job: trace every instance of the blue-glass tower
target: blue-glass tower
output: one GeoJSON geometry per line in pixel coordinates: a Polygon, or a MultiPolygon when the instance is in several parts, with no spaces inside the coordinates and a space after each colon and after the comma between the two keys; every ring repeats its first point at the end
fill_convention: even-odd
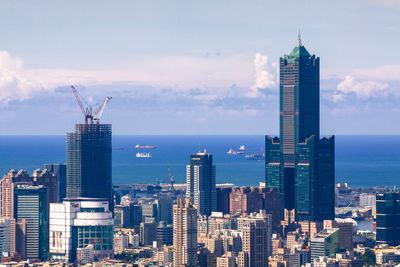
{"type": "Polygon", "coordinates": [[[271,188],[278,188],[280,193],[282,208],[295,209],[297,220],[315,220],[332,219],[334,215],[334,137],[320,139],[320,119],[319,102],[320,95],[319,58],[309,53],[299,39],[299,44],[288,54],[280,58],[280,137],[266,137],[266,185],[271,188]]]}

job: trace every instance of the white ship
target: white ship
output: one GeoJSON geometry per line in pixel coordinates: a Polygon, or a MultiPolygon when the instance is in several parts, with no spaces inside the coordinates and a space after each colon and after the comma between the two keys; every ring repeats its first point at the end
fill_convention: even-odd
{"type": "Polygon", "coordinates": [[[226,153],[229,155],[238,155],[243,154],[243,151],[238,151],[231,149],[229,149],[226,153]]]}
{"type": "Polygon", "coordinates": [[[245,151],[246,150],[245,145],[240,145],[239,147],[239,151],[245,151]]]}
{"type": "Polygon", "coordinates": [[[136,155],[137,158],[151,158],[152,156],[152,154],[147,152],[148,153],[137,152],[136,155]]]}

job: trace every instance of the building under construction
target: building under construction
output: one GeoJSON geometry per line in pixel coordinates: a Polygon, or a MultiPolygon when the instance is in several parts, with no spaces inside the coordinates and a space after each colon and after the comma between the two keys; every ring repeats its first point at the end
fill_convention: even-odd
{"type": "Polygon", "coordinates": [[[111,124],[101,124],[99,120],[102,112],[111,97],[107,97],[101,105],[96,110],[92,112],[93,106],[85,107],[83,103],[83,99],[73,87],[74,94],[85,118],[85,123],[75,125],[75,132],[67,133],[67,198],[89,197],[90,198],[108,198],[111,210],[113,206],[112,183],[112,131],[111,124]]]}

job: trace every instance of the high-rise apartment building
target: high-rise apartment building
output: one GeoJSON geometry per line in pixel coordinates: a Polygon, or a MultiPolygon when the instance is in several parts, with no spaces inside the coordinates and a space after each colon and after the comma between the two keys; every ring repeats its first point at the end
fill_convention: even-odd
{"type": "Polygon", "coordinates": [[[210,215],[212,211],[216,211],[217,208],[216,197],[215,166],[213,164],[213,160],[212,155],[205,151],[190,155],[190,164],[186,168],[186,176],[187,180],[186,187],[186,196],[189,198],[200,215],[210,215]]]}
{"type": "Polygon", "coordinates": [[[400,192],[389,192],[387,193],[378,193],[376,196],[376,242],[379,244],[387,244],[393,246],[400,245],[400,229],[399,225],[400,219],[400,192]]]}
{"type": "Polygon", "coordinates": [[[319,58],[310,54],[302,44],[299,37],[299,44],[291,52],[280,59],[280,138],[267,136],[266,141],[266,186],[270,188],[279,188],[282,208],[295,209],[298,221],[333,219],[334,215],[334,136],[320,139],[319,119],[320,115],[319,104],[320,89],[319,84],[320,79],[319,72],[319,58]]]}
{"type": "Polygon", "coordinates": [[[44,186],[21,185],[17,185],[14,189],[14,218],[17,220],[25,219],[26,223],[26,257],[29,259],[38,259],[42,260],[47,259],[49,242],[48,241],[49,236],[48,229],[48,213],[47,190],[44,186]]]}
{"type": "Polygon", "coordinates": [[[197,211],[195,207],[191,204],[189,199],[179,198],[177,202],[173,208],[173,243],[174,247],[173,256],[173,266],[176,267],[184,266],[191,267],[197,266],[197,211]]]}
{"type": "Polygon", "coordinates": [[[238,218],[238,231],[242,232],[242,250],[248,258],[248,265],[243,265],[243,267],[257,267],[268,266],[268,258],[271,254],[272,250],[271,231],[271,215],[265,213],[265,211],[260,211],[260,213],[253,213],[245,217],[238,218]]]}
{"type": "Polygon", "coordinates": [[[112,177],[112,132],[110,124],[90,123],[78,124],[75,127],[75,132],[67,134],[67,198],[74,198],[85,197],[92,198],[105,198],[109,200],[111,210],[113,210],[112,177]]]}
{"type": "Polygon", "coordinates": [[[112,217],[112,213],[109,209],[108,199],[80,198],[74,199],[64,199],[63,203],[54,203],[50,204],[50,229],[48,234],[50,237],[50,257],[52,260],[73,263],[77,261],[77,253],[91,245],[94,259],[98,260],[113,255],[113,231],[114,221],[112,217]]]}

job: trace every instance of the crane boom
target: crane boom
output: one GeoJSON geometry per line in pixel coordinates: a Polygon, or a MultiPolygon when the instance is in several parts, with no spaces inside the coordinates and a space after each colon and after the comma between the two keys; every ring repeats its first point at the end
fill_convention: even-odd
{"type": "Polygon", "coordinates": [[[103,102],[96,110],[93,115],[94,117],[94,119],[99,120],[107,104],[112,98],[113,97],[107,96],[105,100],[103,102]]]}
{"type": "Polygon", "coordinates": [[[86,116],[86,112],[84,107],[80,96],[78,92],[74,86],[72,85],[71,87],[76,99],[79,106],[84,116],[86,116]]]}

